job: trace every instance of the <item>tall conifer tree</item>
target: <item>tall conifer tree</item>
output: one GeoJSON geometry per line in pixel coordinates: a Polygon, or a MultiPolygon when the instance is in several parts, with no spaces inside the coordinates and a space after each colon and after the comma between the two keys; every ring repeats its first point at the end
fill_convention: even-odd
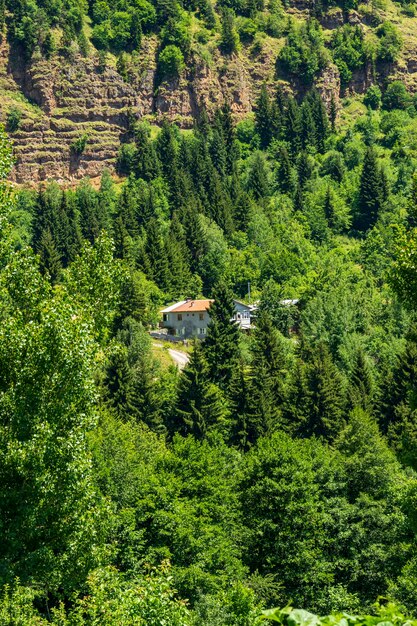
{"type": "Polygon", "coordinates": [[[368,148],[366,152],[362,168],[359,190],[358,208],[357,213],[354,219],[354,228],[360,231],[366,231],[374,225],[377,219],[383,203],[383,185],[381,177],[381,172],[378,165],[376,154],[373,148],[368,148]]]}
{"type": "Polygon", "coordinates": [[[182,372],[179,383],[178,394],[175,416],[171,425],[172,432],[179,432],[185,435],[192,434],[199,439],[203,439],[209,431],[217,426],[221,426],[227,415],[224,400],[218,388],[211,380],[209,369],[201,344],[196,343],[189,362],[182,372]]]}
{"type": "Polygon", "coordinates": [[[267,149],[272,138],[271,104],[268,92],[265,83],[262,86],[260,94],[256,102],[255,123],[256,130],[260,138],[261,146],[262,149],[267,149]]]}
{"type": "Polygon", "coordinates": [[[228,286],[222,281],[216,288],[213,293],[214,301],[209,310],[211,320],[208,327],[207,336],[204,342],[204,354],[207,360],[210,379],[220,387],[223,391],[227,391],[231,382],[234,369],[239,366],[240,352],[240,340],[239,329],[235,321],[232,319],[234,314],[234,306],[232,293],[228,286]]]}

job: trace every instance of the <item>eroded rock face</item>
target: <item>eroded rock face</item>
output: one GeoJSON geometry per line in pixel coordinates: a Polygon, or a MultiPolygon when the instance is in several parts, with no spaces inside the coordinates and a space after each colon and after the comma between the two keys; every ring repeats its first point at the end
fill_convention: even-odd
{"type": "MultiPolygon", "coordinates": [[[[104,167],[114,168],[121,141],[129,137],[129,120],[132,116],[138,119],[146,118],[159,124],[165,116],[185,128],[191,128],[200,108],[204,106],[210,114],[226,101],[230,103],[234,116],[238,119],[250,112],[261,83],[260,78],[270,81],[276,58],[269,59],[269,64],[263,56],[251,61],[235,54],[224,58],[216,50],[211,67],[196,56],[181,77],[155,85],[157,45],[156,38],[148,37],[144,41],[135,74],[128,83],[112,68],[100,69],[98,57],[55,58],[51,61],[35,60],[28,65],[14,57],[5,41],[0,48],[0,81],[7,82],[7,89],[12,94],[23,93],[28,102],[22,108],[24,115],[19,129],[11,134],[17,162],[13,174],[14,182],[34,184],[51,179],[70,183],[86,176],[99,177],[104,167]],[[71,147],[83,135],[87,136],[86,149],[79,155],[71,147]]],[[[1,120],[5,121],[8,105],[6,101],[0,110],[1,120]]]]}
{"type": "MultiPolygon", "coordinates": [[[[22,108],[24,115],[19,129],[11,134],[17,161],[13,174],[15,182],[36,184],[44,180],[72,181],[87,176],[99,176],[105,166],[112,167],[115,162],[121,139],[128,129],[128,112],[139,115],[143,113],[146,103],[137,88],[124,82],[113,68],[100,72],[97,59],[78,56],[72,60],[56,59],[50,62],[44,60],[34,61],[26,67],[20,59],[12,59],[10,52],[1,57],[3,65],[0,69],[0,75],[9,79],[9,90],[24,94],[28,101],[22,108]],[[83,135],[87,136],[86,148],[80,155],[71,149],[72,144],[83,135]]],[[[3,121],[7,111],[2,110],[3,121]]]]}
{"type": "MultiPolygon", "coordinates": [[[[212,50],[210,61],[195,54],[190,60],[187,68],[181,77],[156,84],[158,41],[155,36],[143,37],[142,47],[134,61],[134,70],[127,81],[112,67],[101,68],[97,54],[84,58],[79,54],[47,60],[37,57],[28,65],[12,51],[4,38],[0,43],[0,121],[4,121],[10,107],[16,105],[24,111],[19,129],[11,134],[16,158],[13,176],[16,182],[36,185],[50,179],[65,183],[72,183],[86,176],[98,178],[105,167],[114,169],[121,142],[132,139],[129,127],[132,118],[146,119],[159,125],[165,117],[184,128],[191,128],[200,109],[204,106],[210,115],[225,102],[229,103],[236,121],[251,113],[262,84],[266,83],[272,95],[277,81],[275,74],[276,58],[283,41],[271,38],[255,50],[252,45],[237,55],[222,55],[218,49],[212,50]],[[86,139],[85,149],[79,155],[72,147],[83,135],[86,139]]],[[[403,58],[395,67],[378,68],[378,78],[401,77],[413,92],[417,85],[417,59],[415,50],[405,47],[403,58]]],[[[317,79],[316,85],[329,109],[332,99],[339,109],[340,79],[336,65],[330,64],[317,79]]],[[[375,79],[370,67],[355,73],[344,94],[363,93],[375,79]]],[[[322,20],[324,27],[335,28],[348,19],[356,24],[359,14],[352,12],[345,18],[339,10],[333,9],[322,20]]],[[[309,2],[305,0],[291,0],[289,11],[308,11],[309,2]]],[[[302,95],[308,87],[296,81],[284,85],[286,89],[302,95]]]]}

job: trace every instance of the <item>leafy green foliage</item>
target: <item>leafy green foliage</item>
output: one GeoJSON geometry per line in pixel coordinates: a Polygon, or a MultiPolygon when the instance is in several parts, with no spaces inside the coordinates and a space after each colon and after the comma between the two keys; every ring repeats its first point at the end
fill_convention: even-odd
{"type": "MultiPolygon", "coordinates": [[[[135,53],[151,36],[159,53],[157,83],[194,72],[195,43],[219,47],[225,55],[225,76],[239,59],[240,49],[254,39],[250,54],[276,49],[272,37],[286,37],[277,59],[277,77],[290,80],[261,87],[253,115],[235,125],[234,103],[206,113],[202,104],[194,128],[185,132],[165,120],[159,130],[129,115],[129,132],[119,158],[119,171],[128,178],[114,185],[108,172],[103,174],[99,189],[86,180],[69,190],[50,183],[41,189],[15,192],[1,185],[0,280],[1,301],[0,394],[1,449],[0,524],[2,531],[0,621],[33,624],[170,624],[177,626],[255,626],[262,607],[295,603],[321,613],[367,611],[380,595],[396,600],[413,612],[417,595],[415,587],[416,335],[411,319],[417,302],[413,250],[417,220],[415,105],[402,84],[372,85],[361,103],[355,99],[339,104],[318,80],[334,57],[346,89],[354,72],[380,70],[374,63],[392,63],[402,44],[393,24],[383,23],[366,33],[349,23],[326,35],[315,20],[284,23],[281,7],[255,2],[164,2],[96,0],[87,6],[83,3],[18,3],[6,13],[9,41],[29,58],[55,54],[58,45],[86,54],[90,39],[129,81],[135,53]],[[169,353],[148,331],[157,326],[161,307],[185,298],[214,298],[205,342],[183,348],[190,358],[182,373],[171,364],[169,353]],[[243,333],[233,321],[235,296],[258,304],[249,333],[243,333]]],[[[310,613],[289,611],[270,613],[291,624],[320,623],[310,613]]],[[[1,135],[0,172],[3,182],[11,166],[11,152],[1,135]]]]}
{"type": "Polygon", "coordinates": [[[177,76],[185,69],[184,56],[180,49],[175,45],[168,45],[160,52],[158,59],[158,69],[162,77],[173,77],[177,76]]]}
{"type": "Polygon", "coordinates": [[[72,142],[70,147],[71,151],[72,152],[76,155],[81,155],[84,151],[86,147],[89,138],[87,133],[83,133],[81,136],[72,142]]]}
{"type": "Polygon", "coordinates": [[[13,133],[19,129],[21,123],[22,117],[22,112],[18,107],[14,106],[9,109],[6,120],[6,127],[8,131],[13,133]]]}
{"type": "Polygon", "coordinates": [[[327,58],[323,43],[323,39],[321,29],[318,23],[314,20],[309,20],[298,29],[293,25],[291,25],[286,44],[279,54],[277,61],[278,67],[283,69],[287,73],[305,80],[307,84],[311,84],[314,78],[327,64],[327,58]]]}

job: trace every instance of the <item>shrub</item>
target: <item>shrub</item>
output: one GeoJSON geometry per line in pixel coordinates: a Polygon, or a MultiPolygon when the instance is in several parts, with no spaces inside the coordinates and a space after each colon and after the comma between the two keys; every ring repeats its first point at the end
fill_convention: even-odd
{"type": "Polygon", "coordinates": [[[84,152],[86,145],[88,141],[88,134],[84,133],[79,137],[73,141],[70,147],[71,152],[76,155],[80,155],[84,152]]]}
{"type": "Polygon", "coordinates": [[[381,92],[380,88],[376,85],[371,85],[366,92],[363,101],[366,106],[372,108],[370,109],[377,110],[381,105],[381,92]]]}
{"type": "Polygon", "coordinates": [[[178,47],[174,45],[168,45],[160,52],[158,60],[158,70],[161,77],[170,77],[177,76],[185,69],[184,55],[178,47]]]}
{"type": "Polygon", "coordinates": [[[231,53],[236,52],[239,48],[239,42],[240,44],[239,36],[236,30],[234,20],[234,11],[228,8],[224,8],[222,15],[222,26],[221,47],[225,53],[231,53]]]}
{"type": "Polygon", "coordinates": [[[9,110],[6,120],[6,127],[9,132],[14,132],[19,129],[21,124],[22,114],[21,110],[15,106],[12,106],[9,110]]]}
{"type": "Polygon", "coordinates": [[[251,42],[254,38],[256,34],[257,30],[257,26],[253,20],[247,18],[243,18],[238,27],[238,30],[240,38],[243,42],[251,42]]]}
{"type": "Polygon", "coordinates": [[[279,53],[277,60],[277,68],[278,72],[282,71],[286,74],[292,75],[302,79],[311,84],[315,75],[326,66],[328,59],[324,45],[322,30],[317,20],[311,19],[300,27],[291,24],[286,43],[279,53]]]}
{"type": "Polygon", "coordinates": [[[410,96],[404,84],[400,81],[393,81],[387,88],[382,99],[382,103],[384,108],[388,110],[399,109],[406,109],[411,102],[410,96]]]}
{"type": "Polygon", "coordinates": [[[377,53],[377,60],[381,62],[392,62],[396,60],[401,49],[402,45],[402,39],[396,27],[391,22],[384,22],[375,31],[380,40],[377,53]]]}
{"type": "Polygon", "coordinates": [[[119,150],[116,167],[119,174],[124,175],[128,175],[131,173],[134,159],[136,151],[136,147],[134,143],[122,144],[119,150]]]}

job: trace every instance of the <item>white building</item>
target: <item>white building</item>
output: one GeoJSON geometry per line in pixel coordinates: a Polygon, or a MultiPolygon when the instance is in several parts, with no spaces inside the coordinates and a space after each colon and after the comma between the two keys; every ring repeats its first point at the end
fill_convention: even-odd
{"type": "MultiPolygon", "coordinates": [[[[202,338],[206,335],[207,329],[210,322],[210,317],[209,310],[213,300],[196,300],[189,299],[176,303],[166,308],[161,311],[163,318],[160,326],[167,329],[169,335],[188,337],[196,336],[202,338]]],[[[234,299],[235,312],[232,319],[239,325],[242,330],[249,330],[251,326],[255,305],[249,305],[234,299]]]]}

